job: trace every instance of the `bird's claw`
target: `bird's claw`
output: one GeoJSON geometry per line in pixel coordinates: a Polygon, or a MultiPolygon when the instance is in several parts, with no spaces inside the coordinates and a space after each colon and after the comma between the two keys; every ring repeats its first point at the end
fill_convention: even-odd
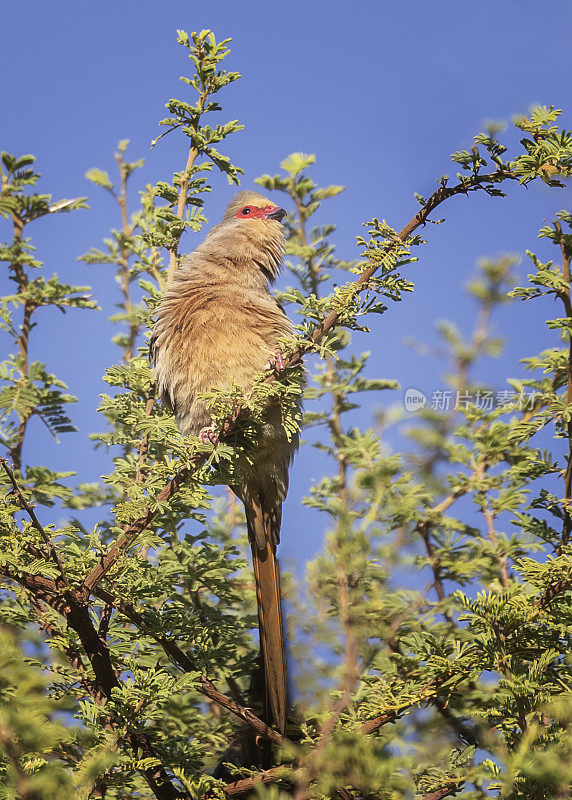
{"type": "Polygon", "coordinates": [[[199,437],[202,443],[205,445],[209,442],[214,446],[218,445],[219,441],[220,441],[218,436],[216,433],[213,425],[210,425],[201,429],[199,433],[199,437]]]}
{"type": "Polygon", "coordinates": [[[282,372],[286,367],[282,352],[279,348],[275,352],[274,356],[269,359],[268,366],[273,369],[278,373],[282,372]]]}

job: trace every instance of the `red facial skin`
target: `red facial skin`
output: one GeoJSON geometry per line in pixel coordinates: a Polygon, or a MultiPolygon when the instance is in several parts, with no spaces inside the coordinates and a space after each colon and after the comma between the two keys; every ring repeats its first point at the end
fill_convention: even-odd
{"type": "Polygon", "coordinates": [[[270,205],[262,208],[250,205],[244,207],[236,214],[236,218],[241,219],[263,219],[279,209],[279,207],[275,205],[270,205]]]}

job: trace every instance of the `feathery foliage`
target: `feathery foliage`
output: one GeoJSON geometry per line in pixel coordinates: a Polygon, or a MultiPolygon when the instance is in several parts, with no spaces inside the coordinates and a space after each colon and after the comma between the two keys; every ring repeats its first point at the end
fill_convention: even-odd
{"type": "Polygon", "coordinates": [[[287,370],[262,374],[251,394],[211,392],[212,414],[222,441],[215,447],[179,433],[171,415],[155,400],[145,335],[161,292],[177,266],[183,233],[201,231],[211,172],[220,171],[237,184],[241,171],[218,148],[240,123],[204,124],[205,115],[222,109],[214,95],[240,77],[220,67],[230,49],[209,31],[177,38],[193,64],[193,75],[181,79],[192,96],[167,102],[166,130],[187,139],[183,166],[169,179],[145,188],[132,212],[130,180],[145,164],[126,160],[127,139],[116,152],[117,182],[102,168],[89,169],[87,179],[110,194],[118,209],[118,228],[81,260],[105,268],[119,285],[116,341],[120,359],[105,372],[109,393],[101,399],[102,429],[93,439],[109,450],[110,470],[102,481],[73,487],[73,463],[65,474],[26,460],[26,443],[41,422],[57,437],[74,432],[67,386],[34,358],[34,328],[41,323],[41,307],[95,309],[87,289],[47,277],[28,236],[28,226],[42,216],[85,208],[85,198],[57,201],[35,192],[34,157],[2,154],[0,209],[12,236],[0,249],[16,290],[1,300],[0,323],[12,352],[0,365],[1,506],[0,709],[0,797],[45,800],[72,798],[223,798],[256,792],[268,796],[371,798],[565,798],[572,778],[570,645],[572,568],[572,307],[570,293],[572,214],[564,210],[539,234],[556,248],[551,262],[529,251],[533,271],[525,286],[516,286],[514,258],[483,261],[470,290],[479,307],[473,335],[465,340],[452,322],[440,325],[454,407],[418,411],[401,452],[391,452],[386,441],[395,417],[357,427],[354,422],[365,391],[390,404],[395,380],[368,377],[368,354],[354,351],[352,331],[367,331],[369,315],[390,313],[392,302],[406,302],[422,239],[417,232],[436,208],[458,194],[503,195],[506,181],[560,186],[572,167],[572,136],[558,127],[559,111],[542,106],[518,121],[523,148],[509,154],[495,127],[476,136],[473,148],[453,154],[457,182],[442,178],[430,198],[418,197],[420,212],[399,231],[377,217],[366,223],[355,262],[339,261],[334,252],[335,227],[312,219],[343,186],[317,187],[310,175],[315,156],[295,153],[283,161],[281,174],[257,179],[265,191],[286,195],[287,266],[294,284],[281,295],[299,321],[296,338],[284,344],[287,370]],[[308,566],[303,587],[289,579],[289,637],[297,664],[294,711],[284,739],[259,720],[255,599],[241,511],[221,486],[231,482],[237,453],[247,452],[269,396],[281,398],[286,428],[297,431],[303,355],[310,373],[303,422],[309,442],[330,457],[331,473],[315,479],[305,503],[322,514],[328,529],[323,550],[308,566]],[[509,379],[502,403],[490,402],[495,389],[473,380],[475,364],[503,350],[489,323],[510,299],[539,302],[548,295],[560,302],[561,314],[548,322],[555,346],[527,359],[525,374],[509,379]],[[254,734],[272,740],[276,767],[261,775],[247,753],[254,734]],[[64,521],[49,525],[45,507],[56,504],[64,521]]]}

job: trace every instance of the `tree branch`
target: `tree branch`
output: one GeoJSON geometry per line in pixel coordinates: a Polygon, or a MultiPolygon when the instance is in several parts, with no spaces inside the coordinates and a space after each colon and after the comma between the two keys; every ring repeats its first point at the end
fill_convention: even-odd
{"type": "MultiPolygon", "coordinates": [[[[26,588],[34,592],[34,597],[40,598],[65,617],[68,625],[75,631],[90,662],[95,676],[94,689],[92,697],[100,702],[104,699],[109,700],[113,690],[121,686],[112,664],[109,649],[98,635],[90,616],[88,607],[77,594],[67,591],[64,596],[54,580],[26,574],[12,575],[3,567],[0,572],[26,588]]],[[[124,740],[135,755],[139,750],[148,758],[158,763],[144,768],[140,771],[158,800],[188,799],[188,795],[180,792],[171,781],[166,771],[158,759],[147,737],[143,733],[128,732],[124,740]]]]}
{"type": "MultiPolygon", "coordinates": [[[[226,795],[230,797],[244,795],[253,790],[258,783],[271,783],[284,779],[291,783],[299,786],[308,784],[306,767],[302,767],[293,776],[288,773],[294,769],[294,765],[287,764],[257,774],[252,777],[229,783],[224,788],[226,795]]],[[[402,714],[419,704],[431,699],[437,694],[442,683],[450,679],[447,675],[441,679],[437,678],[431,681],[422,688],[416,698],[399,708],[389,710],[375,718],[365,721],[355,732],[367,735],[375,733],[383,726],[398,719],[402,714]]],[[[460,677],[459,681],[465,679],[460,677]]]]}
{"type": "MultiPolygon", "coordinates": [[[[0,574],[17,583],[32,593],[34,597],[44,601],[67,620],[71,612],[73,622],[68,623],[78,634],[94,670],[98,669],[100,688],[107,697],[112,688],[119,685],[108,655],[109,651],[99,636],[83,603],[83,598],[76,593],[75,598],[71,598],[68,591],[64,596],[54,579],[26,573],[13,574],[5,567],[0,567],[0,574]]],[[[149,630],[145,620],[130,603],[115,597],[100,586],[94,593],[97,597],[115,608],[142,632],[154,639],[183,671],[193,673],[197,671],[196,665],[174,642],[149,630]]],[[[197,687],[200,692],[241,719],[255,730],[258,734],[279,744],[283,742],[282,736],[276,731],[269,727],[250,710],[220,692],[207,677],[197,675],[197,687]]]]}
{"type": "MultiPolygon", "coordinates": [[[[461,179],[460,183],[452,187],[442,186],[434,192],[422,208],[399,232],[395,238],[400,241],[405,242],[417,228],[426,223],[430,213],[447,199],[458,194],[466,194],[471,191],[476,191],[484,184],[498,183],[506,179],[517,179],[514,174],[507,171],[499,170],[498,172],[484,175],[475,175],[466,179],[461,179]]],[[[335,327],[340,316],[340,311],[331,311],[321,323],[315,327],[312,333],[312,344],[316,344],[328,331],[335,327]]],[[[366,288],[370,280],[379,268],[379,264],[371,264],[353,284],[354,290],[359,293],[366,288]]],[[[311,345],[302,344],[285,359],[285,368],[289,367],[299,363],[305,353],[310,350],[311,345]]],[[[391,242],[387,247],[391,248],[391,242]]]]}
{"type": "MultiPolygon", "coordinates": [[[[114,155],[119,168],[121,187],[119,194],[115,194],[121,212],[123,241],[118,262],[120,274],[120,288],[123,296],[126,315],[131,316],[133,309],[131,293],[129,266],[130,251],[129,242],[133,234],[134,226],[129,220],[127,205],[127,188],[128,172],[123,160],[123,152],[119,152],[114,155]]],[[[127,345],[124,349],[123,358],[127,363],[133,357],[135,345],[140,326],[131,319],[128,320],[129,333],[127,345]]]]}
{"type": "Polygon", "coordinates": [[[262,785],[273,783],[287,776],[289,769],[288,765],[284,765],[264,771],[248,778],[241,779],[225,785],[222,789],[228,797],[235,797],[244,795],[252,791],[257,785],[264,784],[262,785]]]}
{"type": "Polygon", "coordinates": [[[64,585],[68,585],[67,579],[63,565],[56,548],[51,539],[39,521],[32,507],[27,501],[22,492],[17,482],[12,469],[4,458],[0,458],[0,463],[6,473],[21,504],[29,516],[34,527],[39,533],[47,547],[50,556],[58,568],[64,585]]]}
{"type": "MultiPolygon", "coordinates": [[[[25,380],[28,374],[29,358],[29,335],[32,329],[32,316],[37,307],[29,300],[25,300],[23,304],[23,317],[16,343],[18,347],[19,355],[22,360],[20,372],[20,382],[25,380]]],[[[20,422],[17,439],[14,447],[10,451],[10,455],[18,471],[21,472],[22,464],[22,452],[27,426],[31,417],[31,411],[20,422]]],[[[14,272],[14,278],[18,286],[18,294],[24,293],[28,285],[28,278],[17,254],[10,265],[14,272]]],[[[22,247],[24,228],[27,220],[13,210],[12,215],[14,238],[18,255],[22,247]]]]}
{"type": "MultiPolygon", "coordinates": [[[[98,587],[93,593],[108,604],[114,607],[144,634],[153,638],[183,671],[190,673],[196,673],[197,667],[189,656],[181,650],[173,640],[159,635],[150,630],[144,619],[130,603],[115,597],[105,589],[98,587]]],[[[279,744],[283,741],[282,736],[253,714],[251,710],[242,706],[216,689],[210,680],[204,676],[198,675],[197,682],[199,691],[221,706],[230,711],[256,730],[258,734],[279,744]]]]}
{"type": "Polygon", "coordinates": [[[440,789],[430,793],[424,796],[421,800],[443,800],[443,798],[456,794],[461,788],[464,782],[465,781],[458,781],[452,785],[443,787],[440,789]]]}
{"type": "MultiPolygon", "coordinates": [[[[572,519],[570,507],[572,500],[572,419],[566,425],[568,443],[567,464],[564,476],[565,490],[563,509],[564,517],[562,535],[560,545],[557,549],[557,553],[561,554],[563,547],[569,542],[572,525],[572,519]]],[[[557,220],[554,224],[562,255],[562,275],[566,284],[566,289],[558,293],[563,303],[566,315],[572,322],[572,306],[570,288],[572,252],[567,243],[567,237],[563,234],[561,222],[557,220]]],[[[567,393],[566,400],[567,404],[572,404],[572,336],[568,331],[569,349],[566,370],[567,393]]]]}
{"type": "Polygon", "coordinates": [[[561,580],[551,586],[536,600],[536,604],[539,608],[543,609],[550,605],[555,598],[572,587],[572,576],[561,580]]]}
{"type": "MultiPolygon", "coordinates": [[[[185,171],[182,175],[179,190],[176,216],[182,223],[188,195],[190,172],[199,153],[198,148],[192,145],[189,150],[185,171]]],[[[196,133],[201,117],[208,94],[204,82],[197,104],[197,113],[190,125],[196,133]]],[[[178,264],[178,256],[177,252],[180,239],[180,235],[176,242],[169,251],[169,265],[167,283],[170,283],[176,271],[178,264]]]]}
{"type": "MultiPolygon", "coordinates": [[[[83,589],[86,597],[92,592],[109,570],[143,530],[145,530],[157,515],[159,511],[158,506],[170,499],[178,492],[180,488],[193,473],[190,467],[185,466],[177,471],[174,477],[167,482],[163,488],[156,496],[144,515],[124,527],[122,535],[101,558],[99,563],[93,568],[83,582],[83,589]]],[[[198,454],[190,460],[192,467],[198,467],[207,458],[202,454],[198,454]]]]}

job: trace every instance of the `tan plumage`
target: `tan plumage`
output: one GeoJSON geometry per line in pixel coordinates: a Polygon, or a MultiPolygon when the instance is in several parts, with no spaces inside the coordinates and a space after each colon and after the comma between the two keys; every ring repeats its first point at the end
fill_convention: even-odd
{"type": "MultiPolygon", "coordinates": [[[[157,389],[167,406],[172,410],[182,433],[198,435],[210,422],[209,411],[197,395],[213,388],[231,389],[233,385],[248,391],[255,375],[265,368],[275,356],[279,338],[291,332],[291,324],[269,290],[269,285],[278,275],[284,247],[283,230],[279,220],[284,212],[257,192],[239,192],[229,205],[221,222],[211,230],[202,244],[183,260],[158,309],[158,317],[152,333],[152,355],[157,389]]],[[[238,464],[240,483],[232,488],[244,503],[256,582],[261,649],[265,680],[265,705],[268,722],[283,732],[286,718],[287,690],[286,666],[276,547],[279,540],[282,503],[288,489],[288,469],[296,444],[287,440],[278,406],[269,406],[251,462],[238,464]]]]}

